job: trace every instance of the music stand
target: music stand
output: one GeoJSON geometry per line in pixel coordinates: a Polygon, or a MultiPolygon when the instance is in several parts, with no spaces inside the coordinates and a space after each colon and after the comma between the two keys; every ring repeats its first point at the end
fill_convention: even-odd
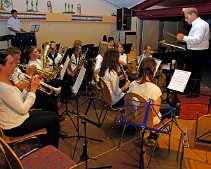
{"type": "Polygon", "coordinates": [[[132,44],[123,44],[124,52],[125,54],[129,54],[131,50],[132,46],[132,44]]]}
{"type": "MultiPolygon", "coordinates": [[[[78,140],[82,139],[80,138],[88,139],[96,141],[103,142],[102,140],[94,139],[95,138],[86,137],[86,134],[85,136],[81,136],[80,133],[79,118],[84,120],[85,119],[87,118],[85,116],[81,116],[79,113],[79,106],[78,102],[79,96],[79,91],[78,93],[80,86],[81,88],[81,84],[85,75],[86,69],[83,67],[81,67],[81,69],[79,73],[75,83],[72,88],[72,93],[74,94],[76,101],[77,109],[76,107],[76,112],[77,113],[73,112],[70,113],[67,109],[66,111],[67,115],[68,115],[73,123],[74,126],[77,132],[77,135],[73,136],[68,136],[63,139],[72,138],[77,138],[76,144],[74,150],[72,158],[74,158],[76,149],[77,148],[78,140]],[[75,115],[77,119],[76,123],[76,125],[73,121],[71,117],[71,114],[72,114],[75,115]]],[[[87,151],[84,153],[83,151],[82,155],[84,156],[84,154],[86,155],[85,159],[84,157],[81,157],[81,161],[82,160],[89,158],[87,154],[87,151]]],[[[88,119],[87,121],[89,122],[88,119]]],[[[93,124],[92,122],[91,124],[93,124]]],[[[84,150],[84,148],[82,149],[84,150]]]]}
{"type": "Polygon", "coordinates": [[[83,45],[82,48],[82,53],[85,53],[89,48],[94,47],[94,44],[85,44],[87,45],[83,45]]]}

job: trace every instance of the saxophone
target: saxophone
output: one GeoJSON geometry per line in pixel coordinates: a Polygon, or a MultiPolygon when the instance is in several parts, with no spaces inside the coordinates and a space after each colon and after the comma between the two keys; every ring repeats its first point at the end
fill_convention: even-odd
{"type": "Polygon", "coordinates": [[[82,58],[79,62],[79,64],[77,66],[72,72],[73,75],[71,76],[75,76],[83,65],[86,63],[86,59],[84,58],[82,58]]]}

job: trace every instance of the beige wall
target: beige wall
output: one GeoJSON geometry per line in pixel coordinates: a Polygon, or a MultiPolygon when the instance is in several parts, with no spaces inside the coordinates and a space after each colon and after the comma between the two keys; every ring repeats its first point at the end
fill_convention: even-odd
{"type": "MultiPolygon", "coordinates": [[[[112,36],[116,36],[116,23],[108,22],[67,22],[36,21],[26,20],[21,20],[22,25],[23,29],[29,31],[31,22],[40,22],[40,30],[36,33],[38,48],[40,48],[42,43],[46,41],[54,40],[62,46],[72,46],[73,41],[76,39],[80,39],[84,44],[91,43],[98,45],[102,39],[103,35],[112,36]]],[[[75,0],[68,1],[64,0],[51,0],[53,7],[53,12],[59,17],[64,10],[64,3],[67,2],[73,3],[75,8],[77,3],[80,3],[82,8],[82,14],[88,15],[107,16],[111,16],[112,13],[116,13],[116,8],[110,4],[106,3],[105,1],[99,0],[86,0],[88,1],[80,0],[77,1],[75,0]]],[[[25,0],[22,1],[18,0],[13,0],[13,7],[19,12],[25,12],[26,10],[25,0]]],[[[0,21],[0,36],[7,34],[8,30],[6,26],[7,21],[0,21]]],[[[39,0],[38,7],[39,12],[47,12],[46,4],[47,0],[39,0]]],[[[0,42],[1,48],[5,48],[5,44],[2,46],[0,42]]],[[[35,4],[35,0],[34,1],[35,4]]]]}
{"type": "MultiPolygon", "coordinates": [[[[83,44],[94,43],[96,46],[101,41],[104,34],[108,35],[112,35],[113,33],[116,29],[116,24],[106,23],[99,23],[79,22],[46,22],[42,21],[41,23],[40,21],[40,28],[39,32],[36,33],[38,47],[40,48],[42,43],[48,41],[53,40],[61,44],[61,46],[72,46],[73,41],[77,39],[82,40],[83,44]]],[[[22,21],[22,24],[24,28],[29,29],[29,23],[26,21],[22,21]]]]}

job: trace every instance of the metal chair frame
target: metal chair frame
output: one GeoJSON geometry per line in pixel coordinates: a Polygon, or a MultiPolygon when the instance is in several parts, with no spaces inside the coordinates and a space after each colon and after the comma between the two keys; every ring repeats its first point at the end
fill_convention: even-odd
{"type": "MultiPolygon", "coordinates": [[[[100,112],[99,120],[101,120],[100,125],[101,123],[101,127],[103,125],[105,118],[109,109],[112,111],[116,111],[117,113],[114,119],[114,122],[113,123],[114,123],[117,117],[118,113],[118,111],[121,109],[118,107],[114,107],[112,106],[112,102],[110,92],[107,85],[104,80],[100,77],[99,79],[100,89],[101,87],[102,100],[101,100],[103,104],[102,107],[101,114],[100,112]],[[102,121],[101,119],[102,117],[102,121]]],[[[113,125],[112,123],[112,127],[111,130],[112,130],[113,129],[113,125]]],[[[109,133],[109,137],[111,132],[111,131],[110,131],[109,133]]]]}

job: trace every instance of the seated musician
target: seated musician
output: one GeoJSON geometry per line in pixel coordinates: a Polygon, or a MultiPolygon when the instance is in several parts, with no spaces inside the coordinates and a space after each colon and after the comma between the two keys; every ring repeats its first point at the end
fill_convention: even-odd
{"type": "Polygon", "coordinates": [[[115,48],[115,44],[114,39],[113,37],[108,37],[108,48],[113,48],[111,49],[115,48]]]}
{"type": "MultiPolygon", "coordinates": [[[[20,64],[20,60],[21,50],[16,47],[10,47],[6,49],[6,53],[12,56],[15,64],[16,65],[15,69],[13,73],[10,77],[10,80],[14,83],[17,88],[22,91],[26,88],[27,84],[26,82],[22,81],[25,78],[23,73],[19,67],[18,66],[19,62],[20,64]],[[23,76],[20,75],[22,74],[23,76]]],[[[50,96],[40,91],[37,91],[36,94],[37,98],[33,106],[35,108],[39,108],[43,110],[47,110],[56,112],[57,113],[58,113],[57,104],[55,100],[50,96]]],[[[26,73],[31,76],[35,74],[36,72],[36,66],[34,65],[32,65],[28,67],[26,73]]]]}
{"type": "Polygon", "coordinates": [[[53,73],[52,72],[49,66],[49,62],[48,57],[43,55],[42,58],[42,60],[39,59],[39,54],[38,49],[34,46],[29,46],[25,48],[24,52],[24,56],[26,59],[26,64],[30,65],[28,66],[35,65],[38,71],[39,70],[42,72],[39,72],[39,78],[42,80],[46,79],[45,80],[45,82],[54,87],[55,90],[54,91],[57,96],[60,93],[61,89],[61,84],[60,80],[50,77],[49,78],[49,73],[53,73]]]}
{"type": "Polygon", "coordinates": [[[112,105],[115,107],[119,107],[124,105],[124,93],[128,88],[130,84],[130,83],[129,79],[122,88],[119,88],[119,78],[117,74],[118,69],[119,65],[119,53],[117,50],[113,49],[108,49],[105,53],[101,66],[99,74],[99,76],[103,78],[103,79],[107,84],[110,91],[112,101],[112,105]]]}
{"type": "Polygon", "coordinates": [[[136,59],[137,67],[137,71],[139,67],[140,65],[142,60],[147,57],[152,57],[153,51],[151,46],[149,45],[145,45],[142,55],[138,56],[136,59]]]}
{"type": "Polygon", "coordinates": [[[24,135],[35,131],[43,128],[47,128],[47,134],[40,136],[40,139],[42,146],[50,145],[54,146],[58,148],[59,134],[59,130],[60,126],[59,123],[59,119],[55,112],[47,111],[43,111],[39,110],[29,111],[34,102],[36,97],[35,93],[39,85],[40,81],[37,77],[33,77],[29,86],[22,92],[10,81],[10,77],[14,70],[16,66],[12,56],[5,53],[0,53],[0,103],[1,101],[0,108],[0,125],[3,130],[4,134],[11,137],[15,137],[24,135]]]}
{"type": "Polygon", "coordinates": [[[54,70],[59,69],[61,70],[62,67],[61,62],[63,57],[62,56],[59,52],[58,54],[57,47],[55,41],[50,41],[50,50],[48,54],[49,65],[51,70],[52,71],[56,71],[54,70]]]}
{"type": "MultiPolygon", "coordinates": [[[[154,79],[153,80],[154,74],[154,72],[156,68],[156,64],[155,60],[151,57],[147,57],[143,59],[139,68],[138,75],[138,79],[134,81],[130,84],[128,92],[129,92],[135,93],[141,96],[147,101],[149,101],[149,99],[151,99],[153,104],[161,104],[161,96],[162,94],[160,89],[157,85],[153,83],[154,79]]],[[[161,113],[159,109],[159,106],[156,106],[154,107],[156,112],[159,112],[158,115],[153,111],[153,125],[157,124],[160,122],[160,118],[158,117],[162,117],[161,113]]],[[[157,139],[157,134],[151,132],[149,136],[146,141],[146,144],[151,145],[149,144],[153,144],[155,139],[157,139]]]]}
{"type": "Polygon", "coordinates": [[[120,71],[118,73],[120,81],[119,85],[120,85],[119,87],[121,88],[126,82],[128,78],[130,81],[131,82],[136,79],[136,76],[131,73],[127,68],[127,64],[128,60],[127,54],[124,53],[124,51],[123,44],[120,42],[118,42],[116,47],[117,47],[118,52],[119,50],[119,57],[120,71]]]}
{"type": "MultiPolygon", "coordinates": [[[[24,81],[21,80],[25,79],[25,78],[21,69],[19,69],[18,65],[20,62],[20,58],[21,52],[19,48],[15,47],[10,47],[6,49],[6,52],[7,54],[12,56],[14,61],[14,63],[16,66],[13,73],[10,77],[10,79],[18,89],[22,91],[27,87],[28,83],[27,83],[24,81]],[[23,76],[20,75],[22,74],[23,76]]],[[[50,111],[57,114],[59,117],[56,99],[43,92],[38,90],[36,92],[36,98],[34,103],[31,108],[36,108],[41,109],[46,111],[50,111]]],[[[31,76],[36,73],[36,69],[35,65],[32,65],[27,68],[27,72],[26,73],[31,76]]],[[[60,130],[58,135],[62,137],[67,135],[66,133],[60,130]]]]}
{"type": "Polygon", "coordinates": [[[104,41],[103,41],[99,43],[99,52],[96,58],[96,61],[94,69],[94,74],[96,82],[99,82],[99,78],[98,74],[100,70],[102,61],[103,61],[103,56],[104,58],[105,53],[108,49],[108,43],[104,41]]]}
{"type": "Polygon", "coordinates": [[[69,88],[73,86],[79,72],[81,67],[83,66],[85,60],[83,58],[81,53],[82,51],[81,46],[77,46],[73,48],[73,52],[70,57],[69,55],[70,60],[66,69],[66,71],[64,77],[62,81],[62,87],[60,97],[61,101],[66,101],[64,100],[68,92],[68,97],[71,93],[71,89],[69,88]]]}

